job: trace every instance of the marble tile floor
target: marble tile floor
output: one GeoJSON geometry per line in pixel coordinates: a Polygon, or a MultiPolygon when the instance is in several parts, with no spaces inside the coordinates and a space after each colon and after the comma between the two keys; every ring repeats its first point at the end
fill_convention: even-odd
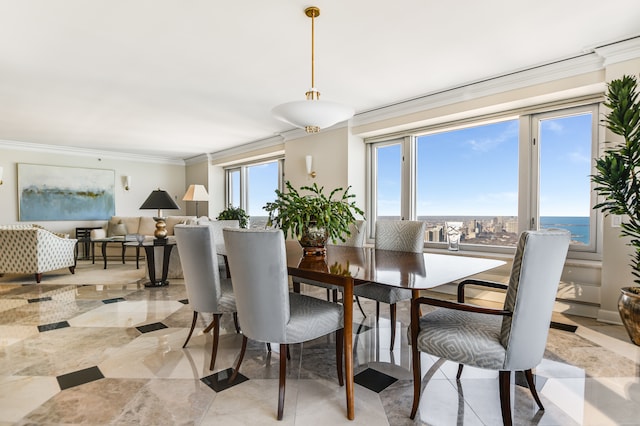
{"type": "MultiPolygon", "coordinates": [[[[220,346],[215,371],[208,371],[211,347],[211,335],[194,334],[187,348],[182,348],[192,316],[182,281],[173,279],[168,287],[149,289],[137,284],[90,285],[40,284],[21,285],[0,282],[0,425],[254,425],[271,424],[296,425],[358,424],[367,425],[501,425],[497,373],[466,367],[459,383],[455,379],[457,365],[422,354],[423,392],[416,421],[408,419],[412,399],[411,354],[405,331],[409,319],[408,303],[399,304],[396,348],[390,353],[388,308],[383,304],[380,324],[374,324],[374,303],[362,300],[369,317],[365,318],[355,308],[354,340],[356,420],[347,421],[344,388],[337,385],[333,335],[292,347],[288,366],[284,420],[276,421],[278,386],[278,353],[268,354],[264,345],[250,342],[236,385],[227,386],[227,378],[239,352],[241,337],[235,333],[232,318],[223,316],[220,346]]],[[[540,412],[517,374],[511,391],[515,425],[640,425],[640,350],[629,342],[623,327],[603,324],[591,319],[556,314],[553,321],[578,327],[574,332],[551,328],[544,360],[535,371],[538,390],[546,410],[540,412]]],[[[323,297],[325,290],[303,285],[303,292],[323,297]]],[[[209,318],[203,318],[199,324],[200,331],[209,318]]]]}

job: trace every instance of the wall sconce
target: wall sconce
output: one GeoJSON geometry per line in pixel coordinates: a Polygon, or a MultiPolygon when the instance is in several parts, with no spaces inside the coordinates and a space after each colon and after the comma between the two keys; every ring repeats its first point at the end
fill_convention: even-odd
{"type": "Polygon", "coordinates": [[[0,166],[0,185],[4,184],[3,183],[2,176],[3,178],[3,168],[4,167],[0,166]]]}
{"type": "Polygon", "coordinates": [[[305,158],[306,166],[306,171],[308,175],[312,178],[315,178],[316,176],[316,172],[314,171],[312,171],[312,157],[311,155],[307,155],[305,158]]]}
{"type": "Polygon", "coordinates": [[[131,182],[131,176],[126,175],[128,176],[123,176],[124,188],[127,192],[128,191],[130,190],[131,182]]]}

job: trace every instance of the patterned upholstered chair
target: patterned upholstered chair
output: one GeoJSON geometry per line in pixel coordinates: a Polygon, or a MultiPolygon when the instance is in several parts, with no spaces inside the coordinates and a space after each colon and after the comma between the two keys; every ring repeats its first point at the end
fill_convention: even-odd
{"type": "Polygon", "coordinates": [[[511,425],[510,392],[510,371],[524,371],[531,392],[540,409],[544,409],[536,390],[531,369],[540,363],[545,349],[552,311],[558,286],[570,241],[570,233],[562,230],[523,231],[518,242],[508,285],[470,279],[460,283],[458,291],[458,303],[428,298],[418,298],[412,302],[411,338],[414,379],[414,395],[411,418],[415,417],[420,400],[421,380],[420,351],[448,360],[459,363],[458,376],[459,380],[464,365],[499,371],[499,389],[503,421],[504,425],[511,425]],[[502,310],[479,307],[464,303],[464,289],[467,284],[506,289],[505,301],[502,310]],[[420,317],[419,313],[420,303],[440,307],[420,317]]]}
{"type": "Polygon", "coordinates": [[[343,347],[343,310],[341,305],[308,296],[289,292],[286,254],[284,235],[280,229],[267,230],[224,229],[225,241],[239,316],[239,321],[244,335],[241,353],[234,373],[229,380],[233,381],[240,367],[247,344],[247,338],[262,342],[280,343],[279,395],[277,417],[280,421],[283,416],[288,345],[312,340],[336,331],[336,360],[339,384],[343,385],[342,357],[343,347]]]}
{"type": "MultiPolygon", "coordinates": [[[[334,245],[346,246],[353,247],[362,247],[365,239],[365,233],[366,221],[362,220],[357,220],[349,226],[350,235],[345,237],[345,241],[338,240],[331,243],[334,245]]],[[[334,302],[337,302],[337,292],[343,288],[341,287],[317,281],[302,279],[298,277],[293,277],[292,279],[294,291],[298,293],[300,292],[300,284],[302,283],[309,284],[325,288],[327,289],[327,300],[330,300],[330,295],[332,294],[334,302]]],[[[360,307],[363,314],[362,308],[360,307]]]]}
{"type": "MultiPolygon", "coordinates": [[[[425,222],[419,221],[387,220],[380,220],[376,221],[375,240],[376,249],[381,250],[400,251],[418,253],[422,253],[424,244],[425,222]]],[[[396,325],[396,303],[402,301],[412,299],[412,294],[411,290],[386,286],[372,283],[372,284],[361,285],[354,287],[354,296],[371,299],[376,301],[376,321],[379,321],[380,302],[388,303],[390,307],[391,339],[390,346],[390,351],[394,348],[396,325]]]]}
{"type": "Polygon", "coordinates": [[[40,284],[43,273],[68,267],[74,275],[76,263],[75,254],[76,239],[67,238],[61,234],[52,232],[37,226],[25,225],[9,225],[0,227],[0,274],[8,273],[23,274],[35,274],[36,282],[40,284]]]}
{"type": "Polygon", "coordinates": [[[213,226],[206,225],[176,225],[174,229],[175,236],[180,255],[188,299],[194,311],[190,330],[183,347],[187,346],[196,325],[199,312],[213,313],[213,318],[210,324],[205,328],[204,333],[208,333],[213,330],[212,354],[209,369],[214,370],[219,339],[220,317],[225,313],[233,313],[237,332],[239,332],[237,317],[235,298],[230,280],[220,278],[213,226]]]}

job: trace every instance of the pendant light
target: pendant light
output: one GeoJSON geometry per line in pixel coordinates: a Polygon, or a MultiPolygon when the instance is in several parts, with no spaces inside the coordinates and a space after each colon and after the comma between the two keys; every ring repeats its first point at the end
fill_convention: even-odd
{"type": "Polygon", "coordinates": [[[307,99],[285,103],[277,106],[272,109],[272,113],[275,118],[299,128],[303,128],[308,133],[315,133],[321,130],[332,126],[337,123],[350,119],[354,114],[354,109],[350,107],[334,102],[320,100],[320,93],[315,87],[315,50],[314,46],[315,42],[314,29],[315,18],[320,15],[320,11],[318,7],[312,6],[305,9],[304,14],[311,19],[311,88],[305,94],[307,99]]]}

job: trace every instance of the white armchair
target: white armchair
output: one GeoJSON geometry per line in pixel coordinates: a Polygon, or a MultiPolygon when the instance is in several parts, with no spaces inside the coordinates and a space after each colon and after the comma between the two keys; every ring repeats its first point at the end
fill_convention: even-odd
{"type": "Polygon", "coordinates": [[[75,247],[77,243],[77,239],[66,238],[50,231],[29,225],[11,225],[0,227],[0,274],[8,273],[23,274],[35,274],[36,282],[41,283],[42,273],[68,267],[72,274],[75,273],[75,247]]]}

